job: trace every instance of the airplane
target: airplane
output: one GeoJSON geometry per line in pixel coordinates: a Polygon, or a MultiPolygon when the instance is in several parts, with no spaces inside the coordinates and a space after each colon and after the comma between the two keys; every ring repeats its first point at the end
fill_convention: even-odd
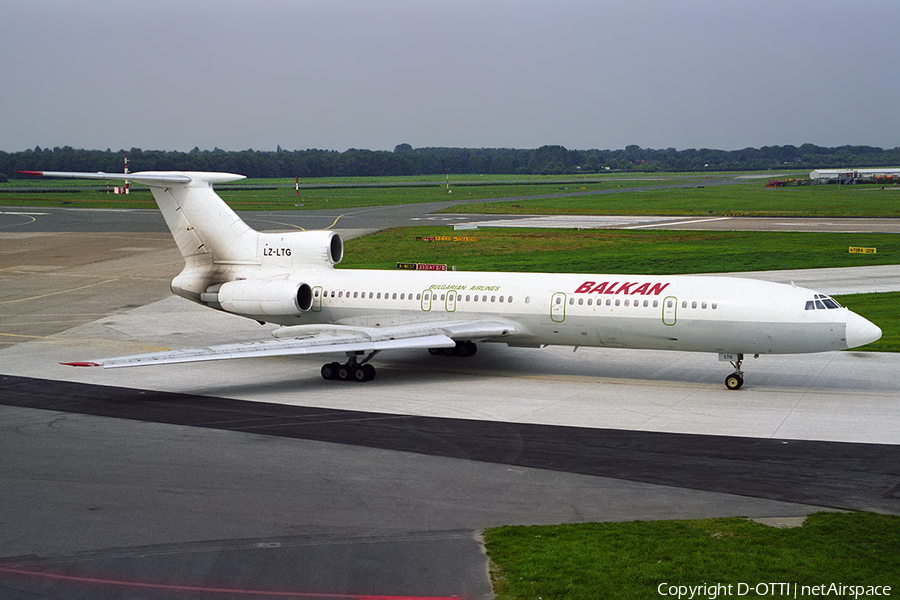
{"type": "Polygon", "coordinates": [[[214,191],[213,185],[245,179],[242,175],[211,172],[148,171],[125,174],[21,171],[26,174],[59,177],[124,180],[148,186],[185,261],[185,269],[171,281],[171,292],[191,301],[221,311],[282,326],[273,331],[274,339],[63,364],[78,366],[125,367],[253,357],[345,352],[346,362],[325,362],[320,371],[324,380],[372,381],[376,374],[370,359],[384,350],[422,348],[435,355],[470,356],[477,352],[477,343],[504,343],[511,347],[539,348],[552,345],[669,350],[716,353],[735,369],[724,379],[728,390],[739,390],[745,381],[742,366],[745,355],[812,353],[849,349],[880,339],[881,329],[824,294],[793,285],[721,276],[535,273],[334,269],[343,258],[343,241],[335,231],[258,232],[247,225],[214,191]]]}

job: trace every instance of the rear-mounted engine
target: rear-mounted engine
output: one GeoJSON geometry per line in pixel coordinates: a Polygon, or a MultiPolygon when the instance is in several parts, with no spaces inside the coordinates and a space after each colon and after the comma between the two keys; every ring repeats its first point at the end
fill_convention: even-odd
{"type": "Polygon", "coordinates": [[[308,311],[312,305],[312,290],[308,284],[285,280],[267,281],[239,280],[211,286],[201,296],[201,301],[214,308],[237,314],[251,316],[289,316],[308,311]]]}

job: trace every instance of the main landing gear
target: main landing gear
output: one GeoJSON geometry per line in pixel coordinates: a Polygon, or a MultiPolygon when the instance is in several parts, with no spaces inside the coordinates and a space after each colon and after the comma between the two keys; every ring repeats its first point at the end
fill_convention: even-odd
{"type": "MultiPolygon", "coordinates": [[[[370,353],[360,361],[356,359],[363,352],[347,352],[348,359],[346,363],[333,362],[324,364],[320,371],[324,380],[356,381],[361,382],[369,381],[375,378],[376,370],[369,362],[379,351],[377,350],[370,353]]],[[[449,348],[429,348],[429,353],[433,355],[457,356],[468,357],[474,355],[477,351],[477,345],[470,341],[457,341],[455,347],[449,348]]]]}
{"type": "Polygon", "coordinates": [[[376,374],[375,368],[367,362],[376,355],[379,351],[375,350],[368,355],[360,362],[357,361],[357,353],[347,352],[348,360],[344,365],[337,362],[327,363],[323,365],[320,371],[322,376],[325,380],[335,380],[365,382],[374,379],[376,374]]]}

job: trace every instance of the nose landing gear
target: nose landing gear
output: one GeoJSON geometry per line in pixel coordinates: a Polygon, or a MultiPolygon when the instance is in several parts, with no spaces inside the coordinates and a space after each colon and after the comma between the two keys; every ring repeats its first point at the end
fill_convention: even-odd
{"type": "Polygon", "coordinates": [[[736,361],[732,362],[731,363],[735,370],[734,372],[726,377],[725,382],[727,389],[732,390],[736,390],[741,388],[744,382],[743,377],[743,372],[741,371],[741,367],[744,356],[743,354],[738,354],[736,361]]]}
{"type": "MultiPolygon", "coordinates": [[[[725,382],[726,388],[730,390],[737,390],[741,388],[744,382],[743,375],[741,368],[744,358],[744,354],[736,354],[736,360],[731,363],[734,368],[734,372],[726,377],[725,382]]],[[[753,358],[758,358],[760,354],[756,354],[753,358]]]]}

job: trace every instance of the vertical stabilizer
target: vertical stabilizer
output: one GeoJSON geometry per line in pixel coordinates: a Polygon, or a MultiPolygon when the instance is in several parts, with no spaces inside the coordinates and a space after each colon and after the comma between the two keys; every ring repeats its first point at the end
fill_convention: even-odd
{"type": "Polygon", "coordinates": [[[252,264],[256,257],[258,233],[243,222],[238,216],[213,190],[212,183],[223,180],[223,173],[183,173],[191,179],[187,183],[151,184],[137,176],[132,176],[133,180],[148,184],[182,255],[187,262],[191,257],[208,255],[209,259],[218,264],[252,264]]]}
{"type": "Polygon", "coordinates": [[[165,172],[105,173],[20,171],[21,173],[54,177],[115,180],[125,180],[145,185],[149,187],[186,263],[185,269],[172,281],[172,292],[200,303],[200,295],[210,286],[234,278],[236,268],[260,264],[257,255],[259,233],[248,226],[237,215],[213,190],[213,184],[241,180],[245,176],[226,173],[204,172],[165,172]]]}

